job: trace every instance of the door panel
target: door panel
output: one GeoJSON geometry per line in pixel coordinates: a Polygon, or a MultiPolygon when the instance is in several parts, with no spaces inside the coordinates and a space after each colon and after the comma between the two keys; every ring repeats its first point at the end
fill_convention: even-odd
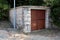
{"type": "Polygon", "coordinates": [[[45,19],[45,15],[44,11],[40,10],[38,10],[37,13],[37,19],[45,19]]]}
{"type": "Polygon", "coordinates": [[[37,19],[36,16],[36,10],[31,10],[32,12],[31,13],[31,17],[32,19],[31,20],[33,21],[37,19]]]}
{"type": "Polygon", "coordinates": [[[32,8],[31,13],[31,30],[33,31],[34,30],[38,30],[46,28],[45,27],[45,10],[33,10],[32,8]]]}
{"type": "Polygon", "coordinates": [[[36,21],[32,21],[31,27],[32,31],[35,30],[37,30],[37,22],[36,21]]]}
{"type": "Polygon", "coordinates": [[[38,27],[38,31],[40,29],[44,29],[45,27],[45,20],[38,20],[37,25],[38,27]]]}

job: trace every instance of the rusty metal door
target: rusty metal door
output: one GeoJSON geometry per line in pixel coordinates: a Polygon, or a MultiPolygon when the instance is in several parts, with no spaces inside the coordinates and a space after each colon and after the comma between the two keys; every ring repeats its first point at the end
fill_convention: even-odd
{"type": "Polygon", "coordinates": [[[45,27],[45,10],[36,10],[32,9],[31,12],[31,30],[33,31],[34,30],[38,30],[46,28],[45,27]]]}

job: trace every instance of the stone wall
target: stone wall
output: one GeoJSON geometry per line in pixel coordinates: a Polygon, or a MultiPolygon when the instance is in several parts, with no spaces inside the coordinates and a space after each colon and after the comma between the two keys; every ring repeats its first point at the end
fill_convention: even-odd
{"type": "MultiPolygon", "coordinates": [[[[23,8],[19,7],[17,8],[16,9],[16,22],[17,28],[22,27],[23,23],[22,22],[22,9],[23,8]]],[[[9,14],[10,16],[10,21],[13,25],[14,21],[14,9],[11,9],[9,14]]]]}
{"type": "Polygon", "coordinates": [[[25,7],[23,8],[24,12],[23,10],[24,14],[24,18],[23,16],[24,22],[23,20],[24,24],[24,32],[30,32],[31,30],[30,31],[31,25],[31,13],[29,13],[30,11],[28,7],[25,7]]]}

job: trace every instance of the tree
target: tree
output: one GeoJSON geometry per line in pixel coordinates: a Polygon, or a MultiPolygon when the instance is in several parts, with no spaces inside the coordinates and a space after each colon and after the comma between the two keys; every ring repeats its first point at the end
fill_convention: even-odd
{"type": "Polygon", "coordinates": [[[7,9],[8,9],[9,6],[7,0],[0,0],[0,8],[7,9]]]}
{"type": "Polygon", "coordinates": [[[8,12],[7,14],[9,7],[7,0],[0,0],[0,20],[4,19],[9,17],[8,16],[8,14],[7,16],[8,12]],[[4,17],[5,17],[6,18],[4,18],[4,17]]]}
{"type": "Polygon", "coordinates": [[[51,11],[50,16],[53,21],[52,23],[57,26],[60,27],[60,0],[46,0],[45,3],[46,1],[46,5],[51,7],[51,11]]]}
{"type": "MultiPolygon", "coordinates": [[[[16,0],[16,6],[20,6],[27,5],[38,5],[36,6],[41,5],[44,3],[43,0],[16,0]]],[[[7,0],[8,2],[11,6],[12,8],[13,6],[14,0],[7,0]]]]}

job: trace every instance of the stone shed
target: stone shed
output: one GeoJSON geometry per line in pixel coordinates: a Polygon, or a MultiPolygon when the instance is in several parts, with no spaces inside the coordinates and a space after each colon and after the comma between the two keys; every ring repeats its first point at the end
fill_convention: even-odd
{"type": "MultiPolygon", "coordinates": [[[[37,30],[46,29],[44,28],[49,28],[50,27],[49,24],[50,26],[49,21],[50,8],[45,6],[18,6],[20,7],[16,7],[16,24],[18,28],[24,27],[23,28],[24,33],[25,32],[29,32],[37,30]]],[[[11,11],[9,12],[10,16],[10,20],[13,25],[14,16],[13,18],[14,15],[14,11],[13,8],[9,10],[11,11]]]]}

